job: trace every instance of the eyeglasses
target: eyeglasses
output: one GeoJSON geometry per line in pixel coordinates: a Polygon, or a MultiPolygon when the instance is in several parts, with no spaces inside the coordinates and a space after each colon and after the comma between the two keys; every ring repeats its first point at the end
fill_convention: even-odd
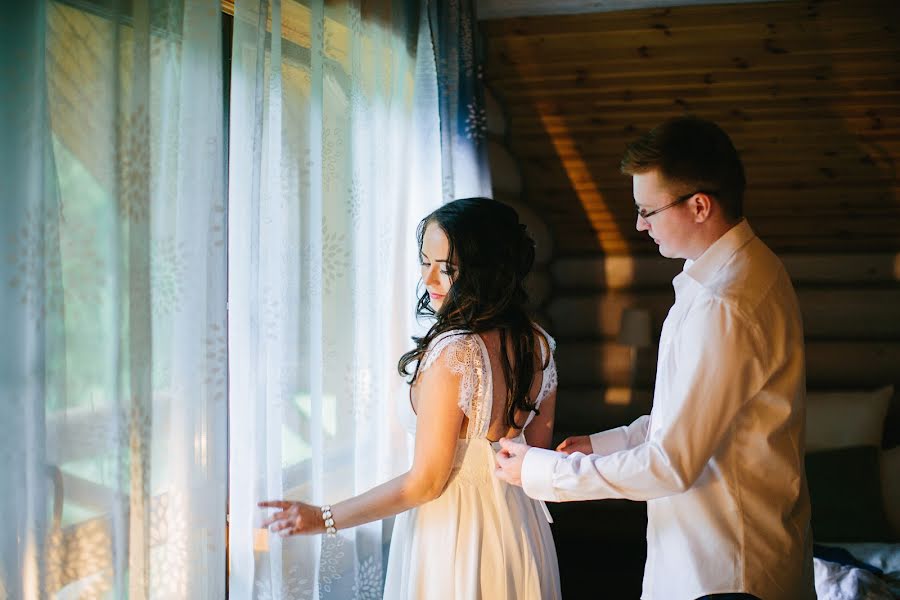
{"type": "Polygon", "coordinates": [[[683,202],[698,194],[703,194],[713,196],[717,195],[717,192],[699,190],[680,196],[672,202],[657,209],[648,212],[643,208],[637,208],[637,215],[646,221],[654,215],[683,202]]]}

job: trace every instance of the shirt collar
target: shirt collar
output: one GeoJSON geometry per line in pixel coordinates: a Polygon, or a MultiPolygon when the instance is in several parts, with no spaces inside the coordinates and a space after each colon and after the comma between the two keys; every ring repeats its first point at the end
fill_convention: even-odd
{"type": "Polygon", "coordinates": [[[683,271],[693,279],[702,284],[709,282],[715,274],[731,257],[737,251],[756,237],[746,219],[742,218],[739,222],[712,244],[695,260],[686,260],[683,271]]]}

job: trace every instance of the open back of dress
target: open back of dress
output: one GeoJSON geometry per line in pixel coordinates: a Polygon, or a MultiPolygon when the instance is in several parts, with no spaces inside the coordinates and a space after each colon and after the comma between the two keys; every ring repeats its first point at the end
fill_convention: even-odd
{"type": "MultiPolygon", "coordinates": [[[[465,438],[458,439],[453,467],[444,492],[436,499],[397,516],[394,528],[384,594],[384,599],[499,599],[544,600],[560,598],[557,558],[548,522],[549,514],[543,504],[526,496],[521,488],[504,483],[494,476],[496,445],[488,439],[493,409],[493,377],[488,349],[479,335],[460,331],[448,331],[435,338],[423,359],[420,370],[431,368],[442,354],[446,357],[444,364],[461,376],[459,406],[468,419],[465,438]]],[[[556,388],[556,369],[552,357],[553,339],[541,330],[550,345],[540,389],[536,402],[537,406],[556,388]]],[[[408,398],[403,398],[401,416],[410,435],[415,436],[415,414],[408,398]]]]}

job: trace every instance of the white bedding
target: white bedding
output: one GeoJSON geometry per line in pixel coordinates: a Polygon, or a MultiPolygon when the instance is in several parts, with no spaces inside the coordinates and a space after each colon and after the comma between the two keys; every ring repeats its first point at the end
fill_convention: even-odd
{"type": "Polygon", "coordinates": [[[879,576],[863,569],[846,566],[820,559],[814,559],[816,592],[819,600],[894,600],[900,597],[900,544],[872,543],[827,544],[844,548],[856,559],[881,570],[884,574],[879,576]]]}

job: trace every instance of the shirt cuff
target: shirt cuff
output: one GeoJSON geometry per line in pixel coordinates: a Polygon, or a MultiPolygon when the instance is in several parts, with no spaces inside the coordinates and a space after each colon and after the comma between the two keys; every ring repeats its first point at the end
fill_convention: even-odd
{"type": "Polygon", "coordinates": [[[611,454],[627,449],[627,438],[626,427],[622,426],[613,429],[595,433],[589,436],[592,448],[592,453],[603,456],[611,454]]]}
{"type": "Polygon", "coordinates": [[[528,496],[535,499],[549,501],[557,501],[557,496],[553,483],[556,466],[560,458],[566,456],[561,453],[540,448],[531,448],[526,453],[523,462],[521,472],[522,488],[528,496]]]}

